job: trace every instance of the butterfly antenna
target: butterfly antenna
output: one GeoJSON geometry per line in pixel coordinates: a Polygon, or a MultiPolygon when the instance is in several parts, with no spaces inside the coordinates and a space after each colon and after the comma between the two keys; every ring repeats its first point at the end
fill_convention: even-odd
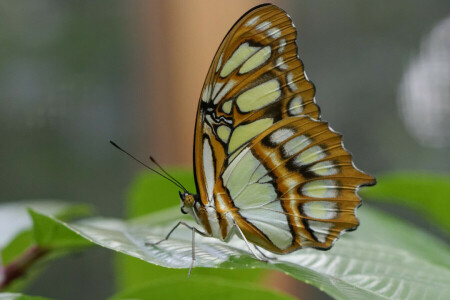
{"type": "Polygon", "coordinates": [[[175,180],[164,175],[152,168],[135,157],[125,150],[118,146],[115,142],[111,141],[109,142],[115,147],[129,156],[136,161],[152,171],[159,175],[168,180],[174,184],[181,189],[185,191],[187,191],[180,183],[175,180]]]}
{"type": "Polygon", "coordinates": [[[175,178],[162,168],[162,167],[158,162],[157,164],[156,160],[151,156],[149,157],[152,162],[157,166],[158,166],[160,170],[174,181],[178,183],[179,185],[183,187],[184,190],[186,190],[182,184],[175,178]]]}

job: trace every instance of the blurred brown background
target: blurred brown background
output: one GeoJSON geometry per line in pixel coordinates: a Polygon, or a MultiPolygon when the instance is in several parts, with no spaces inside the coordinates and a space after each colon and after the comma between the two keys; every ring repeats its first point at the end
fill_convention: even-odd
{"type": "MultiPolygon", "coordinates": [[[[262,1],[84,1],[4,1],[0,2],[0,202],[24,199],[52,198],[93,204],[100,215],[122,217],[126,190],[140,166],[121,156],[108,143],[110,138],[140,157],[154,156],[165,165],[181,165],[191,167],[194,119],[201,88],[213,55],[227,31],[242,14],[262,1]]],[[[373,174],[398,170],[424,170],[447,172],[450,168],[450,86],[450,2],[445,0],[371,1],[352,0],[333,2],[322,0],[273,1],[290,14],[299,32],[299,51],[309,77],[317,87],[316,97],[324,118],[336,130],[343,133],[346,147],[353,152],[356,166],[373,174]]],[[[111,252],[97,248],[82,256],[56,262],[29,288],[30,293],[64,299],[102,299],[114,292],[111,267],[111,252]]],[[[271,275],[267,281],[296,291],[305,289],[293,287],[278,275],[271,275]]],[[[174,205],[179,203],[174,193],[174,205]]]]}

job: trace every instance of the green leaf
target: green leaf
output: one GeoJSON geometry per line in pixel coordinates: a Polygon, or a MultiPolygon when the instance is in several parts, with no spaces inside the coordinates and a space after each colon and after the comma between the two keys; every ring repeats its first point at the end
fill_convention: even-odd
{"type": "MultiPolygon", "coordinates": [[[[35,235],[37,230],[44,232],[48,229],[39,225],[30,216],[28,210],[31,209],[46,214],[53,214],[62,219],[69,219],[74,217],[87,215],[90,211],[89,207],[82,205],[76,205],[50,200],[36,200],[34,201],[20,201],[0,205],[0,265],[7,266],[17,260],[21,261],[31,258],[27,255],[34,252],[30,249],[35,249],[37,241],[42,237],[35,235]]],[[[17,291],[22,289],[26,283],[30,281],[37,275],[44,265],[45,258],[39,258],[39,263],[27,269],[26,276],[16,279],[7,286],[7,291],[17,291]]],[[[69,230],[62,228],[70,235],[78,239],[79,242],[86,244],[87,242],[69,230]]],[[[51,251],[44,256],[48,258],[63,254],[51,251]]],[[[46,250],[56,245],[46,244],[46,250]]],[[[58,231],[62,227],[58,224],[58,231]]]]}
{"type": "MultiPolygon", "coordinates": [[[[133,218],[146,215],[150,213],[158,211],[162,209],[172,207],[180,203],[178,192],[180,190],[174,184],[158,175],[148,172],[142,172],[136,179],[130,189],[127,199],[127,218],[133,218]]],[[[169,173],[184,185],[189,191],[195,191],[195,185],[192,170],[178,168],[176,169],[168,169],[169,173]]]]}
{"type": "MultiPolygon", "coordinates": [[[[145,172],[140,174],[131,187],[129,192],[126,204],[129,219],[145,215],[168,208],[180,203],[177,187],[167,180],[159,176],[149,172],[145,172]]],[[[117,284],[120,290],[127,289],[144,284],[151,280],[164,277],[182,276],[186,277],[186,270],[164,268],[156,265],[150,264],[131,256],[118,254],[115,263],[117,284]]],[[[197,275],[212,276],[218,276],[245,282],[255,282],[260,281],[264,274],[261,270],[252,269],[246,270],[242,270],[238,273],[227,269],[215,269],[205,268],[196,270],[197,275]]],[[[192,170],[184,169],[168,169],[169,173],[184,185],[189,191],[195,191],[195,185],[192,170]]],[[[181,215],[178,209],[178,215],[181,215]]]]}
{"type": "Polygon", "coordinates": [[[84,247],[92,244],[86,240],[67,228],[62,226],[58,223],[54,221],[51,217],[36,212],[29,208],[29,212],[33,220],[33,234],[35,242],[40,246],[46,249],[57,250],[75,250],[75,248],[84,247]]]}
{"type": "Polygon", "coordinates": [[[63,220],[71,219],[75,217],[88,215],[91,211],[89,207],[84,205],[77,205],[51,200],[35,200],[33,201],[19,201],[12,203],[0,204],[0,243],[1,263],[5,265],[18,256],[28,248],[35,243],[32,229],[33,221],[29,214],[28,208],[44,214],[54,215],[63,220]]]}
{"type": "Polygon", "coordinates": [[[32,227],[32,223],[27,211],[28,207],[34,210],[49,214],[59,214],[66,210],[69,206],[68,204],[51,200],[38,200],[34,201],[20,201],[12,203],[0,204],[0,249],[4,248],[20,233],[32,227]]]}
{"type": "MultiPolygon", "coordinates": [[[[420,230],[370,208],[365,207],[359,210],[359,216],[362,224],[356,232],[344,235],[330,251],[321,251],[310,249],[300,250],[287,255],[280,256],[268,263],[263,263],[254,259],[247,250],[244,242],[235,237],[227,244],[213,238],[197,237],[195,250],[197,259],[191,278],[195,279],[198,274],[198,267],[218,268],[263,268],[280,270],[298,279],[315,286],[338,299],[384,299],[388,298],[429,299],[450,299],[450,252],[448,247],[442,242],[420,230]]],[[[118,219],[102,218],[93,218],[71,223],[61,223],[91,241],[100,245],[151,263],[171,268],[188,268],[191,262],[192,247],[191,232],[185,228],[178,229],[169,240],[154,247],[145,246],[146,241],[157,241],[163,238],[166,234],[180,218],[179,209],[175,208],[126,222],[118,219]]]]}
{"type": "Polygon", "coordinates": [[[262,288],[253,284],[241,283],[234,281],[211,277],[198,277],[187,280],[185,276],[181,278],[175,277],[170,278],[158,279],[137,288],[133,288],[119,293],[112,297],[111,300],[116,299],[207,299],[221,299],[234,300],[247,299],[264,300],[293,299],[292,297],[273,291],[262,288]]]}
{"type": "Polygon", "coordinates": [[[35,296],[30,296],[17,293],[0,293],[0,300],[50,300],[50,298],[47,298],[35,296]]]}
{"type": "Polygon", "coordinates": [[[442,227],[448,232],[450,232],[450,211],[449,206],[450,184],[450,175],[406,172],[401,172],[377,176],[377,185],[369,189],[363,191],[364,197],[370,197],[377,201],[401,204],[409,207],[422,214],[432,222],[442,227]]]}

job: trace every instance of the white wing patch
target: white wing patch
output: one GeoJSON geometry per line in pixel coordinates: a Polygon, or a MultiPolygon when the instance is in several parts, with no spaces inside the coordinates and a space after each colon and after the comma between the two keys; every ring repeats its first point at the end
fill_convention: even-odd
{"type": "Polygon", "coordinates": [[[334,225],[331,223],[322,222],[313,220],[308,220],[308,224],[314,235],[317,239],[318,241],[323,243],[326,241],[326,237],[329,235],[331,227],[334,225]]]}
{"type": "Polygon", "coordinates": [[[210,100],[211,86],[210,84],[208,85],[207,85],[203,91],[202,96],[202,101],[207,102],[211,101],[210,100]]]}
{"type": "Polygon", "coordinates": [[[281,95],[280,84],[277,79],[272,79],[254,87],[250,89],[239,95],[236,101],[237,105],[242,112],[248,112],[259,109],[268,105],[276,101],[281,95]]]}
{"type": "Polygon", "coordinates": [[[216,69],[216,73],[217,73],[221,66],[223,57],[223,53],[222,53],[219,58],[219,59],[216,69]]]}
{"type": "Polygon", "coordinates": [[[283,71],[284,69],[285,71],[288,67],[284,62],[283,56],[282,58],[281,56],[276,59],[276,67],[283,71]]]}
{"type": "Polygon", "coordinates": [[[292,92],[295,92],[298,88],[294,81],[294,77],[293,73],[289,72],[291,73],[288,73],[286,77],[287,83],[289,87],[292,92]]]}
{"type": "Polygon", "coordinates": [[[326,153],[324,151],[321,146],[314,146],[302,152],[294,158],[294,164],[300,167],[300,166],[312,163],[317,161],[326,157],[326,153]]]}
{"type": "Polygon", "coordinates": [[[209,223],[211,227],[211,230],[212,236],[217,238],[222,239],[221,233],[220,230],[220,225],[217,218],[217,212],[215,208],[211,207],[206,207],[206,210],[209,223]]]}
{"type": "Polygon", "coordinates": [[[304,135],[300,135],[293,138],[287,142],[282,146],[282,150],[285,154],[285,156],[291,156],[305,148],[310,144],[311,144],[311,140],[309,138],[304,135]]]}
{"type": "Polygon", "coordinates": [[[277,145],[283,142],[295,134],[295,132],[293,129],[285,128],[280,128],[273,132],[270,136],[270,141],[275,144],[277,145]]]}
{"type": "Polygon", "coordinates": [[[338,208],[337,203],[333,202],[325,201],[311,201],[304,204],[303,205],[303,209],[306,215],[313,218],[318,219],[334,219],[337,215],[338,208]]]}
{"type": "Polygon", "coordinates": [[[232,55],[224,65],[219,75],[223,78],[227,76],[232,72],[257,51],[261,48],[259,47],[254,47],[250,46],[248,42],[242,44],[236,49],[232,55]]]}
{"type": "Polygon", "coordinates": [[[259,16],[255,16],[246,23],[247,26],[252,26],[259,20],[259,16]]]}
{"type": "Polygon", "coordinates": [[[280,53],[281,54],[284,50],[286,45],[286,41],[283,37],[279,42],[278,53],[280,53]]]}
{"type": "Polygon", "coordinates": [[[267,31],[267,36],[270,37],[274,38],[275,39],[279,38],[281,35],[281,30],[275,27],[271,28],[267,31]]]}
{"type": "Polygon", "coordinates": [[[244,74],[253,70],[261,66],[262,65],[270,58],[271,54],[271,48],[270,46],[266,46],[257,52],[246,61],[242,66],[239,71],[240,74],[244,74]]]}
{"type": "Polygon", "coordinates": [[[292,99],[290,101],[288,105],[288,113],[290,116],[294,116],[299,115],[302,113],[303,109],[303,100],[301,96],[299,95],[297,96],[296,96],[292,99]]]}
{"type": "Polygon", "coordinates": [[[233,100],[229,100],[225,102],[224,102],[222,106],[222,111],[228,114],[230,114],[232,109],[233,100]]]}
{"type": "Polygon", "coordinates": [[[221,88],[222,88],[223,84],[224,83],[217,82],[214,86],[214,88],[212,94],[212,98],[214,99],[221,88]]]}
{"type": "Polygon", "coordinates": [[[320,176],[327,176],[334,175],[338,174],[339,170],[338,167],[335,166],[333,162],[329,161],[323,161],[315,164],[311,167],[308,169],[313,172],[320,176]]]}
{"type": "Polygon", "coordinates": [[[262,232],[280,249],[285,249],[291,245],[293,241],[293,237],[289,227],[287,218],[279,201],[277,201],[277,194],[273,185],[269,183],[259,183],[258,181],[267,171],[261,165],[259,161],[252,153],[249,148],[246,148],[232,161],[223,174],[223,181],[229,192],[235,206],[239,209],[239,213],[262,232]]]}
{"type": "Polygon", "coordinates": [[[230,135],[231,130],[228,126],[222,125],[217,128],[217,134],[221,140],[225,143],[227,143],[230,135]]]}
{"type": "Polygon", "coordinates": [[[203,149],[203,169],[204,169],[206,189],[208,197],[208,202],[213,203],[214,203],[213,193],[215,180],[214,163],[214,161],[211,147],[208,139],[204,138],[203,149]]]}
{"type": "Polygon", "coordinates": [[[273,119],[269,118],[260,119],[250,123],[236,127],[232,132],[228,146],[228,153],[231,153],[242,145],[268,128],[273,124],[273,119]]]}
{"type": "Polygon", "coordinates": [[[256,30],[263,31],[269,28],[270,28],[271,24],[271,22],[269,21],[265,21],[259,24],[255,27],[256,30]]]}
{"type": "MultiPolygon", "coordinates": [[[[247,148],[242,151],[236,157],[230,164],[226,169],[223,174],[223,180],[224,184],[228,189],[230,191],[230,195],[232,199],[236,198],[239,194],[249,182],[252,177],[258,176],[254,174],[260,163],[252,154],[250,150],[247,148]]],[[[266,170],[262,170],[258,173],[261,173],[266,170]]]]}
{"type": "Polygon", "coordinates": [[[304,195],[316,198],[334,198],[338,196],[338,189],[337,191],[338,186],[334,180],[327,179],[325,180],[318,180],[310,182],[305,183],[302,188],[302,192],[304,195]]]}
{"type": "Polygon", "coordinates": [[[236,81],[230,79],[220,92],[217,95],[214,99],[214,104],[215,104],[219,103],[226,94],[232,89],[236,82],[236,81]]]}
{"type": "Polygon", "coordinates": [[[240,214],[267,236],[272,241],[274,245],[281,249],[286,249],[293,243],[293,236],[290,230],[286,216],[282,213],[283,210],[279,201],[274,201],[259,208],[251,209],[241,209],[240,214]]]}

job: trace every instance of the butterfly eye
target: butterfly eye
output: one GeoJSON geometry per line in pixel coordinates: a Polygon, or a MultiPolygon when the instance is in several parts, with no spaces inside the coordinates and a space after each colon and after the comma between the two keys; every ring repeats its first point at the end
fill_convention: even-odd
{"type": "Polygon", "coordinates": [[[193,207],[195,200],[193,195],[189,194],[187,195],[186,195],[183,201],[185,206],[190,208],[193,207]]]}

